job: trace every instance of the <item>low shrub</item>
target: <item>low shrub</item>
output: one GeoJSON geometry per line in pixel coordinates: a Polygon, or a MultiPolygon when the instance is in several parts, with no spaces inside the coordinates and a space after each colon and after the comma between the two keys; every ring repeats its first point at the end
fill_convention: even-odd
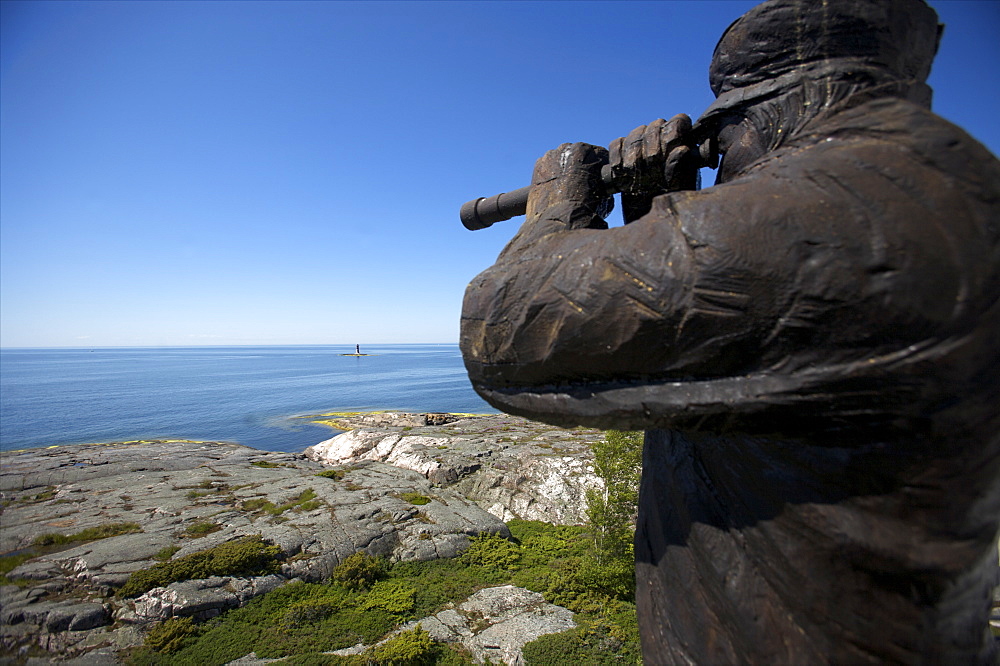
{"type": "Polygon", "coordinates": [[[325,619],[339,608],[340,600],[330,597],[322,597],[315,599],[305,599],[291,604],[282,614],[279,624],[286,630],[312,624],[325,619]]]}
{"type": "Polygon", "coordinates": [[[270,545],[263,541],[260,536],[251,536],[235,541],[227,542],[210,549],[193,553],[177,559],[159,563],[149,568],[134,572],[117,592],[119,597],[135,597],[155,587],[165,586],[173,582],[216,576],[253,576],[276,572],[278,568],[278,558],[281,552],[278,546],[270,545]]]}
{"type": "Polygon", "coordinates": [[[375,583],[358,607],[359,611],[368,611],[374,609],[381,609],[401,619],[408,616],[414,610],[416,589],[404,581],[396,580],[383,580],[375,583]]]}
{"type": "Polygon", "coordinates": [[[362,550],[349,556],[335,568],[332,574],[333,579],[351,590],[368,589],[380,578],[384,577],[386,568],[383,561],[379,558],[372,557],[362,550]]]}
{"type": "Polygon", "coordinates": [[[378,664],[383,664],[387,666],[431,666],[436,663],[437,652],[434,642],[426,631],[418,624],[414,629],[402,632],[382,644],[370,650],[371,658],[378,664]]]}
{"type": "Polygon", "coordinates": [[[496,534],[483,533],[471,539],[469,547],[459,556],[459,560],[462,564],[496,568],[507,570],[512,569],[521,558],[521,546],[496,534]]]}
{"type": "Polygon", "coordinates": [[[611,604],[603,609],[601,614],[594,616],[576,616],[581,625],[574,629],[559,633],[543,636],[523,646],[522,651],[525,661],[530,666],[562,666],[569,663],[579,666],[604,666],[637,665],[642,663],[640,645],[634,605],[625,603],[619,605],[611,604]]]}
{"type": "Polygon", "coordinates": [[[145,645],[162,654],[170,654],[179,650],[187,639],[198,632],[191,618],[170,618],[152,628],[146,636],[145,645]]]}
{"type": "Polygon", "coordinates": [[[555,526],[537,522],[511,521],[508,525],[516,542],[490,535],[474,539],[468,563],[458,559],[388,564],[363,552],[348,557],[334,572],[335,581],[327,584],[292,582],[197,627],[199,632],[180,639],[178,650],[166,655],[147,646],[131,658],[134,664],[188,665],[223,664],[255,651],[259,658],[286,658],[290,664],[333,664],[350,665],[432,663],[441,666],[468,666],[472,657],[451,646],[427,640],[417,631],[390,647],[391,640],[381,647],[392,651],[341,657],[321,653],[363,643],[371,646],[406,619],[430,616],[450,603],[458,603],[486,585],[513,583],[546,594],[546,600],[575,608],[579,628],[527,644],[525,653],[531,664],[637,664],[640,658],[634,603],[617,600],[608,594],[608,583],[597,580],[602,573],[593,567],[593,541],[584,528],[555,526]]]}

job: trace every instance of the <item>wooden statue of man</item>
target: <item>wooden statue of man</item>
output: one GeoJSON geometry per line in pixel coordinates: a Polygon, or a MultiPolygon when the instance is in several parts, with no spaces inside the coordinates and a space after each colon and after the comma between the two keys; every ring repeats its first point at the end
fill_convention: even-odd
{"type": "Polygon", "coordinates": [[[473,280],[464,297],[461,344],[468,372],[479,394],[502,410],[556,424],[646,430],[636,550],[637,599],[644,658],[648,664],[733,663],[983,663],[994,659],[987,617],[998,569],[996,540],[1000,501],[1000,162],[966,132],[931,113],[927,78],[940,34],[935,12],[920,0],[768,0],[732,24],[715,49],[709,77],[717,99],[695,125],[695,135],[716,137],[723,157],[718,184],[700,191],[671,191],[671,184],[689,182],[690,122],[683,115],[639,128],[607,150],[586,144],[564,144],[536,163],[525,223],[494,265],[473,280]],[[623,196],[627,225],[609,229],[602,217],[609,208],[599,171],[608,162],[619,173],[633,174],[634,183],[623,196]]]}

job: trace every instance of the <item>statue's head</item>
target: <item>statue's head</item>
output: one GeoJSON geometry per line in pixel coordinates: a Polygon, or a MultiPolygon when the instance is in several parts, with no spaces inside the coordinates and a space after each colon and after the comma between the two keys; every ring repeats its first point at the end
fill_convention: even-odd
{"type": "Polygon", "coordinates": [[[767,0],[740,17],[726,30],[715,48],[709,72],[710,85],[717,98],[698,121],[697,126],[732,124],[747,116],[749,108],[783,104],[785,108],[764,112],[769,122],[756,122],[760,145],[767,149],[775,147],[783,136],[762,136],[775,130],[770,118],[781,117],[785,136],[794,132],[796,125],[829,109],[872,97],[895,96],[929,107],[931,92],[926,82],[942,31],[935,12],[922,0],[767,0]]]}

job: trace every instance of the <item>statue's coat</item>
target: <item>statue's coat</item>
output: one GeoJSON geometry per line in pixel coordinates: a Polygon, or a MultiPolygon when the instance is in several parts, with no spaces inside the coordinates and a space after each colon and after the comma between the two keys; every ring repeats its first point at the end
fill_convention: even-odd
{"type": "MultiPolygon", "coordinates": [[[[1000,515],[1000,162],[967,133],[928,111],[922,71],[913,84],[873,92],[863,86],[797,125],[770,150],[714,188],[658,196],[647,215],[623,227],[607,229],[591,201],[532,193],[526,223],[495,264],[473,280],[464,297],[461,345],[471,380],[483,398],[504,411],[557,424],[647,430],[636,549],[640,626],[646,663],[974,663],[990,661],[994,642],[985,623],[997,574],[996,536],[1000,515]]],[[[736,87],[715,86],[721,106],[769,81],[746,75],[736,87]]],[[[547,179],[542,159],[533,181],[541,192],[547,179]]],[[[799,4],[784,0],[761,6],[776,12],[799,4]]],[[[839,9],[868,3],[830,2],[839,9]]]]}

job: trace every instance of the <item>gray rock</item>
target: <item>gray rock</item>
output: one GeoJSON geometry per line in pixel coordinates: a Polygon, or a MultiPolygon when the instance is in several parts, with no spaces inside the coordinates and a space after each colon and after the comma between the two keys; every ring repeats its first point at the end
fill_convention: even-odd
{"type": "Polygon", "coordinates": [[[315,476],[328,468],[297,454],[266,452],[227,443],[153,442],[141,444],[71,446],[13,452],[0,460],[0,487],[5,504],[0,552],[30,549],[36,536],[49,532],[70,535],[110,523],[135,522],[143,531],[84,543],[72,543],[60,551],[42,553],[12,570],[7,577],[26,581],[26,587],[5,586],[0,592],[2,620],[0,643],[10,652],[28,646],[57,652],[64,658],[113,645],[115,638],[105,628],[115,617],[128,625],[184,614],[202,619],[224,611],[293,579],[316,581],[327,578],[344,558],[361,550],[395,560],[428,559],[455,555],[467,545],[469,537],[483,532],[509,534],[503,522],[452,490],[435,488],[423,474],[378,462],[361,463],[338,479],[315,476]],[[135,571],[157,564],[155,557],[179,557],[251,534],[279,545],[285,557],[280,575],[251,578],[222,578],[176,583],[136,600],[121,600],[109,595],[135,571]],[[431,502],[417,507],[405,497],[426,496],[431,502]]]}
{"type": "Polygon", "coordinates": [[[418,472],[436,486],[444,486],[469,499],[504,521],[514,519],[539,520],[559,524],[581,524],[585,522],[586,490],[603,486],[593,469],[593,455],[589,445],[604,438],[603,432],[591,429],[565,430],[507,415],[457,417],[446,423],[438,423],[428,415],[400,413],[381,413],[345,417],[328,422],[347,431],[304,451],[308,458],[327,464],[347,467],[369,461],[378,461],[418,472]]]}

